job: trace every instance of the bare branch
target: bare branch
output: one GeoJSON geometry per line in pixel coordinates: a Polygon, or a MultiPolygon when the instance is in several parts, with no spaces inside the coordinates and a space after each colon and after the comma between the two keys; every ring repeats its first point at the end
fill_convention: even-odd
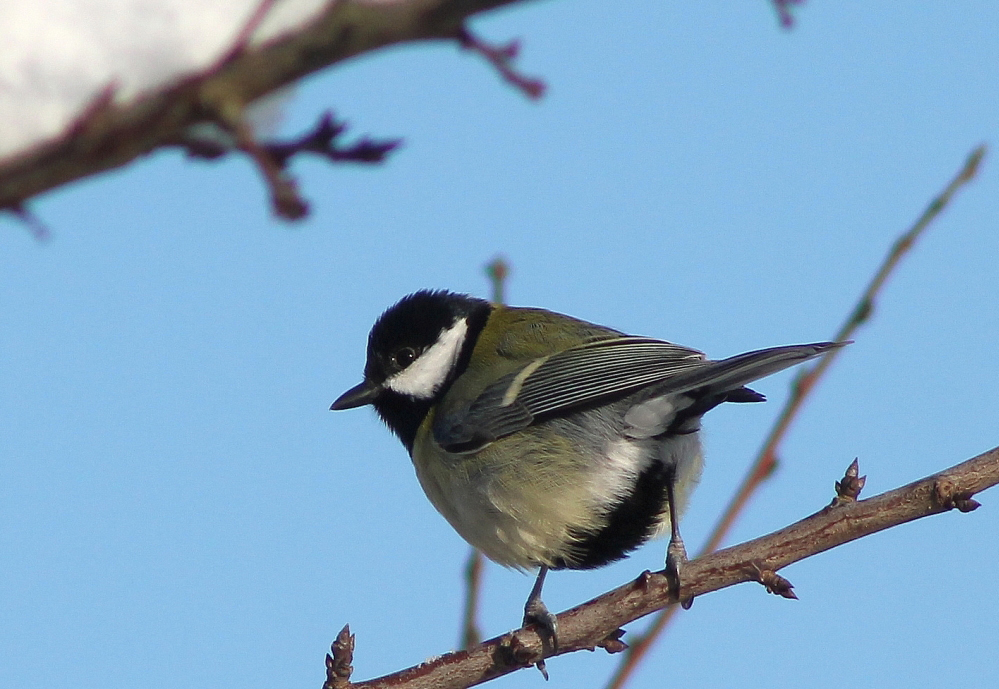
{"type": "Polygon", "coordinates": [[[217,61],[217,66],[221,66],[231,62],[248,48],[254,34],[278,0],[261,0],[234,40],[230,49],[217,61]]]}
{"type": "MultiPolygon", "coordinates": [[[[756,491],[773,473],[777,466],[778,448],[810,395],[841,349],[831,350],[809,368],[803,368],[791,384],[791,394],[780,412],[761,449],[723,514],[719,518],[700,554],[710,553],[717,549],[756,491]]],[[[947,206],[956,192],[974,178],[987,149],[982,144],[971,152],[958,172],[911,227],[897,239],[849,315],[832,340],[845,341],[851,339],[858,328],[868,320],[873,311],[875,302],[888,278],[897,267],[902,259],[932,222],[947,206]]],[[[654,618],[645,633],[634,641],[608,684],[606,689],[620,689],[631,675],[637,666],[660,637],[675,613],[675,607],[665,609],[654,618]]]]}
{"type": "Polygon", "coordinates": [[[35,240],[41,242],[51,239],[51,232],[45,224],[23,204],[17,204],[5,209],[20,220],[35,240]]]}
{"type": "Polygon", "coordinates": [[[461,637],[461,648],[469,649],[481,643],[482,636],[477,620],[484,565],[484,559],[481,553],[475,548],[471,547],[465,569],[465,588],[466,592],[461,637]]]}
{"type": "Polygon", "coordinates": [[[378,141],[365,137],[350,146],[340,146],[337,140],[346,129],[346,123],[336,121],[331,112],[327,111],[312,130],[297,139],[285,142],[272,141],[264,142],[255,139],[246,122],[237,124],[235,145],[222,139],[188,136],[175,144],[185,150],[190,157],[216,159],[237,150],[244,152],[256,163],[271,193],[272,205],[277,216],[292,220],[303,217],[308,211],[308,204],[298,193],[297,184],[286,170],[290,160],[297,154],[310,153],[338,163],[347,162],[374,164],[383,162],[387,155],[401,145],[401,138],[378,141]]]}
{"type": "Polygon", "coordinates": [[[281,167],[285,167],[292,156],[301,153],[310,153],[324,157],[334,162],[377,163],[383,162],[386,156],[401,145],[401,139],[393,139],[378,141],[365,136],[351,146],[344,147],[337,144],[337,139],[346,129],[346,123],[336,121],[332,113],[327,111],[319,120],[315,128],[298,139],[286,143],[270,142],[262,145],[281,167]]]}
{"type": "Polygon", "coordinates": [[[462,27],[458,32],[457,37],[462,47],[478,53],[491,63],[503,79],[521,91],[528,97],[534,100],[540,99],[544,94],[547,85],[542,80],[525,76],[516,71],[512,65],[513,60],[518,56],[520,48],[520,42],[515,40],[503,45],[492,45],[475,36],[467,27],[462,27]]]}
{"type": "Polygon", "coordinates": [[[244,120],[237,124],[236,129],[237,147],[253,159],[265,180],[271,193],[272,206],[276,215],[291,220],[299,219],[307,215],[309,208],[308,204],[298,193],[297,183],[264,147],[256,139],[248,122],[244,120]]]}
{"type": "MultiPolygon", "coordinates": [[[[686,565],[680,597],[698,596],[746,581],[760,581],[780,595],[790,594],[790,584],[775,573],[788,565],[843,544],[910,521],[967,505],[973,495],[999,483],[999,446],[968,461],[895,490],[864,500],[831,505],[788,527],[749,542],[699,557],[686,565]]],[[[487,641],[473,649],[449,653],[392,675],[353,684],[360,689],[462,689],[531,665],[543,657],[602,647],[612,651],[621,650],[620,626],[676,603],[664,572],[644,572],[632,582],[558,615],[559,652],[545,654],[541,639],[533,627],[521,629],[487,641]]]]}
{"type": "Polygon", "coordinates": [[[492,289],[492,295],[491,299],[494,304],[501,304],[505,303],[506,287],[506,282],[509,276],[511,269],[509,262],[502,256],[496,256],[486,267],[486,273],[490,280],[492,289]]]}
{"type": "Polygon", "coordinates": [[[349,625],[345,625],[331,646],[331,653],[326,655],[327,678],[322,689],[345,689],[351,685],[349,680],[353,670],[352,666],[355,643],[355,636],[350,633],[349,625]]]}
{"type": "Polygon", "coordinates": [[[804,0],[772,0],[772,3],[777,13],[779,22],[784,29],[792,29],[795,23],[794,10],[797,6],[804,4],[804,0]]]}
{"type": "MultiPolygon", "coordinates": [[[[258,143],[280,168],[285,168],[294,156],[301,153],[308,153],[320,156],[334,162],[377,163],[383,162],[386,156],[402,144],[402,139],[375,140],[365,136],[350,146],[343,146],[338,143],[339,138],[346,130],[347,124],[336,120],[332,112],[328,111],[322,115],[313,129],[298,138],[287,141],[262,141],[258,143]]],[[[200,137],[186,137],[175,145],[183,148],[189,156],[213,160],[230,153],[234,145],[224,140],[200,137]]]]}
{"type": "Polygon", "coordinates": [[[830,506],[837,506],[847,502],[851,502],[856,500],[866,483],[866,476],[859,476],[859,463],[856,457],[846,470],[843,478],[835,483],[836,496],[830,506]]]}
{"type": "Polygon", "coordinates": [[[79,178],[121,166],[160,148],[182,141],[187,127],[211,121],[237,136],[245,107],[256,99],[306,75],[360,54],[393,44],[425,40],[456,40],[467,18],[483,11],[522,0],[401,0],[375,3],[358,0],[340,0],[330,3],[315,19],[300,28],[257,45],[247,45],[243,34],[252,33],[269,3],[263,2],[227,54],[208,69],[185,75],[162,87],[143,93],[127,102],[114,101],[115,85],[109,85],[61,135],[0,160],[0,209],[14,209],[33,196],[79,178]]]}
{"type": "Polygon", "coordinates": [[[764,586],[767,592],[776,595],[786,598],[797,600],[797,596],[793,591],[793,585],[785,578],[777,574],[774,570],[765,568],[758,562],[751,563],[753,575],[753,580],[764,586]]]}

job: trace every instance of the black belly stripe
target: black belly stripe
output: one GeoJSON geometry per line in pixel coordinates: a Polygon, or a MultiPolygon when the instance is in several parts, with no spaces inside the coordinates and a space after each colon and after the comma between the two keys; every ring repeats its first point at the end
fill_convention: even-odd
{"type": "MultiPolygon", "coordinates": [[[[659,517],[667,508],[666,486],[673,469],[660,462],[655,462],[638,477],[633,491],[609,513],[606,525],[595,533],[570,532],[575,539],[570,558],[561,557],[555,559],[552,569],[587,569],[599,567],[621,559],[643,544],[652,536],[659,521],[659,517]]],[[[701,415],[724,402],[759,402],[766,398],[748,388],[711,394],[692,393],[697,400],[677,416],[661,438],[697,432],[701,415]]]]}
{"type": "Polygon", "coordinates": [[[665,466],[659,463],[655,463],[638,476],[633,492],[610,512],[606,525],[596,533],[572,533],[577,540],[573,543],[571,559],[557,558],[553,564],[552,569],[587,569],[599,567],[621,559],[647,541],[654,533],[659,517],[666,509],[666,494],[665,490],[668,473],[665,466]]]}

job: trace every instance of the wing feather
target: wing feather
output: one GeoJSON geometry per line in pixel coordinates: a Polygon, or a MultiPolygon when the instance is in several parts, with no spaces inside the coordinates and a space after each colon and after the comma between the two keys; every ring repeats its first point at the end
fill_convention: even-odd
{"type": "Polygon", "coordinates": [[[656,395],[676,394],[701,389],[719,392],[739,389],[744,385],[848,343],[821,343],[770,348],[741,354],[721,361],[709,360],[699,351],[667,342],[643,337],[623,336],[588,343],[530,363],[490,385],[463,411],[439,417],[434,424],[434,435],[443,448],[453,452],[470,451],[496,439],[523,429],[540,419],[583,405],[608,401],[625,396],[643,388],[654,386],[656,395]],[[524,377],[528,366],[534,368],[524,377]]]}
{"type": "Polygon", "coordinates": [[[658,382],[705,360],[702,352],[652,338],[622,336],[589,343],[552,355],[538,365],[536,360],[529,363],[535,369],[524,379],[522,369],[506,376],[489,386],[462,412],[437,419],[434,425],[434,436],[444,448],[453,451],[466,451],[529,426],[536,418],[583,404],[627,393],[658,382]],[[516,396],[511,400],[508,393],[516,389],[516,396]]]}

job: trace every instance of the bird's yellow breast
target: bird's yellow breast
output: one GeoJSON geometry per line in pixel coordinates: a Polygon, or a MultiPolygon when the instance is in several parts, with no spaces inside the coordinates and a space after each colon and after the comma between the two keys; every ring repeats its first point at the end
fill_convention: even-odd
{"type": "Polygon", "coordinates": [[[602,525],[604,508],[595,498],[595,485],[589,477],[596,462],[568,439],[542,424],[500,439],[473,453],[448,453],[437,444],[432,435],[433,411],[418,432],[412,455],[418,479],[430,501],[464,539],[500,565],[523,569],[573,559],[572,549],[580,534],[597,529],[602,525]]]}

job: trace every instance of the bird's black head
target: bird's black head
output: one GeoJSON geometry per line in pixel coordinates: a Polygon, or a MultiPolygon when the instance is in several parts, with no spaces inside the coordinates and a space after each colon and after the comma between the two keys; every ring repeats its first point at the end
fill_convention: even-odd
{"type": "Polygon", "coordinates": [[[465,295],[442,290],[423,290],[407,296],[383,313],[372,328],[369,336],[363,382],[345,393],[330,407],[336,411],[372,403],[383,420],[411,451],[417,430],[431,407],[443,396],[452,381],[466,368],[477,338],[487,320],[492,307],[486,301],[465,295]]]}

